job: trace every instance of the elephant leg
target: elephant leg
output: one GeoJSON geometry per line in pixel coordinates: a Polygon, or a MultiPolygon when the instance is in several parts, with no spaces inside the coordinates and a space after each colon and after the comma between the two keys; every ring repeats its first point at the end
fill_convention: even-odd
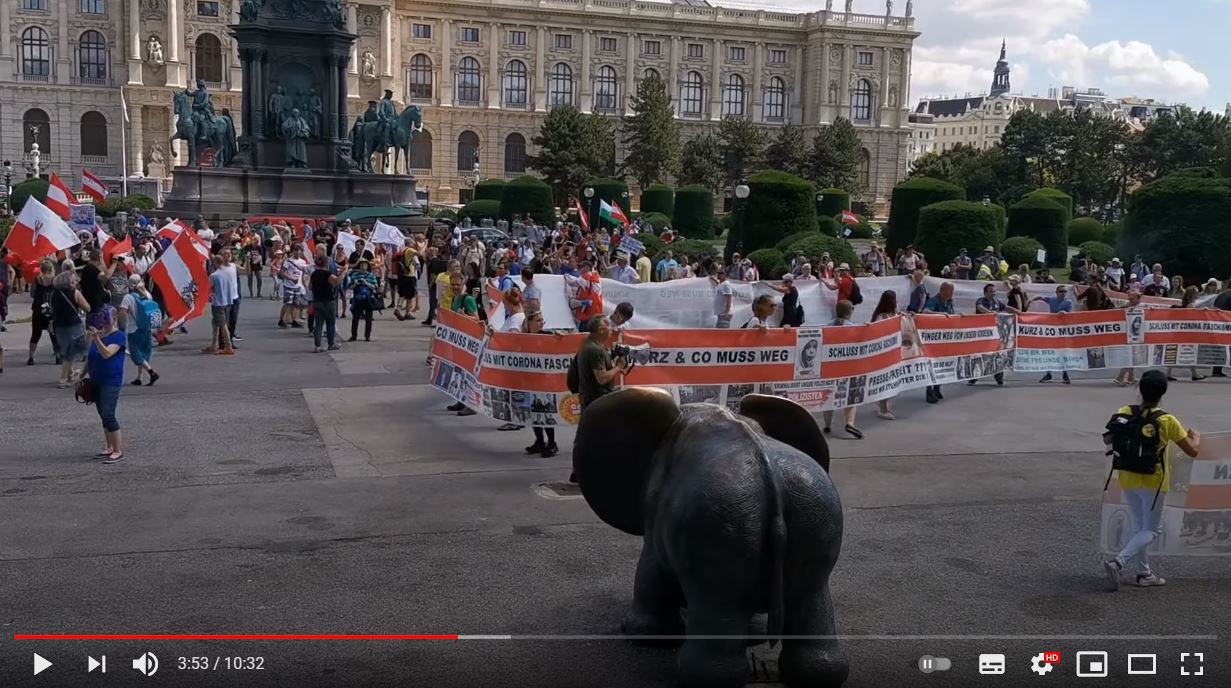
{"type": "Polygon", "coordinates": [[[746,685],[749,675],[746,634],[753,611],[733,601],[731,595],[715,596],[711,593],[694,594],[689,590],[686,632],[689,637],[681,647],[678,658],[678,676],[680,684],[686,688],[741,688],[746,685]],[[730,636],[730,639],[700,639],[695,636],[730,636]]]}
{"type": "Polygon", "coordinates": [[[836,627],[827,571],[824,575],[802,581],[791,581],[788,590],[783,633],[788,636],[826,636],[826,639],[784,639],[778,662],[782,680],[792,687],[837,688],[845,682],[849,669],[847,660],[836,639],[836,627]]]}
{"type": "MultiPolygon", "coordinates": [[[[632,609],[621,625],[623,633],[632,636],[678,636],[683,634],[685,629],[680,613],[683,596],[676,578],[666,568],[650,546],[644,546],[637,565],[635,577],[632,609]]],[[[639,644],[662,644],[654,641],[635,641],[639,644]]]]}

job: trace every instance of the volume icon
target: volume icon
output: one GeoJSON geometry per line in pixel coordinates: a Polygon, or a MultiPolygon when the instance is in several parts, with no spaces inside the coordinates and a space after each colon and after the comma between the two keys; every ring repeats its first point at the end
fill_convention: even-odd
{"type": "Polygon", "coordinates": [[[97,669],[101,669],[101,673],[106,673],[106,658],[103,654],[100,659],[97,660],[91,656],[88,656],[88,673],[91,673],[97,669]]]}
{"type": "Polygon", "coordinates": [[[155,674],[159,667],[158,658],[152,653],[147,652],[137,659],[132,660],[132,668],[140,672],[146,676],[151,676],[155,674]]]}

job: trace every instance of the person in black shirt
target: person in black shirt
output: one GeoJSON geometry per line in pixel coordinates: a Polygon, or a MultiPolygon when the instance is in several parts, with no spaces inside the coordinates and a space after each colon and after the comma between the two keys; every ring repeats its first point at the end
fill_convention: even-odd
{"type": "Polygon", "coordinates": [[[438,296],[436,292],[436,279],[441,274],[447,272],[448,266],[448,260],[439,254],[436,247],[432,246],[427,249],[427,263],[426,267],[427,277],[427,287],[429,294],[429,312],[426,319],[423,323],[424,326],[433,326],[438,308],[438,296]]]}
{"type": "Polygon", "coordinates": [[[338,284],[344,279],[349,268],[343,267],[340,274],[334,274],[329,268],[329,259],[324,256],[318,256],[315,260],[315,268],[309,278],[310,288],[313,298],[313,322],[314,352],[318,353],[322,351],[322,330],[326,330],[328,350],[336,350],[341,348],[336,341],[337,331],[336,326],[337,304],[335,293],[338,284]]]}
{"type": "Polygon", "coordinates": [[[97,251],[90,251],[88,261],[82,268],[80,272],[80,291],[89,306],[86,323],[87,327],[95,327],[95,320],[109,300],[109,295],[106,290],[104,272],[101,262],[101,253],[97,251]]]}
{"type": "Polygon", "coordinates": [[[367,248],[364,239],[356,239],[356,250],[350,254],[347,262],[350,267],[355,267],[360,259],[365,259],[369,261],[374,260],[375,256],[371,249],[367,248]]]}

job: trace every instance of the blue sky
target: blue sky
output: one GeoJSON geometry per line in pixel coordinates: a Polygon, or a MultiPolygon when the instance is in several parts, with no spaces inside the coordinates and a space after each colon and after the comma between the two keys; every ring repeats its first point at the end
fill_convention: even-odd
{"type": "MultiPolygon", "coordinates": [[[[1111,96],[1135,96],[1222,110],[1231,99],[1231,56],[1225,32],[1231,24],[1231,0],[914,0],[916,27],[922,34],[915,44],[911,100],[928,96],[976,94],[987,90],[1002,37],[1007,39],[1014,92],[1045,95],[1049,87],[1101,88],[1111,96]]],[[[758,0],[758,4],[809,12],[825,7],[822,0],[758,0]]],[[[884,0],[855,0],[855,12],[884,14],[884,0]]],[[[894,14],[902,14],[907,0],[894,0],[894,14]]],[[[833,3],[840,11],[844,0],[833,3]]]]}

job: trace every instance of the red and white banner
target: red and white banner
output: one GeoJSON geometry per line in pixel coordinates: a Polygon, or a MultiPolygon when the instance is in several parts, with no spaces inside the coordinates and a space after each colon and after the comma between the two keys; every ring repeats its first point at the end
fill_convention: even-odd
{"type": "Polygon", "coordinates": [[[71,205],[75,204],[76,200],[75,196],[56,174],[52,174],[49,181],[49,186],[46,196],[45,205],[65,221],[69,220],[71,216],[71,205]]]}
{"type": "Polygon", "coordinates": [[[87,170],[82,170],[82,186],[83,192],[99,203],[103,203],[109,194],[109,190],[104,182],[87,170]]]}
{"type": "Polygon", "coordinates": [[[167,316],[170,320],[182,322],[203,314],[210,298],[210,286],[205,262],[209,259],[209,251],[191,229],[181,232],[157,261],[148,270],[147,276],[158,288],[162,296],[167,316]]]}
{"type": "Polygon", "coordinates": [[[38,260],[78,244],[80,240],[63,219],[35,198],[31,197],[27,201],[10,232],[4,244],[10,251],[26,260],[38,260]]]}
{"type": "Polygon", "coordinates": [[[190,228],[188,224],[182,221],[177,219],[163,226],[156,232],[155,236],[160,239],[165,239],[169,241],[174,241],[181,232],[190,228]]]}
{"type": "Polygon", "coordinates": [[[113,257],[119,255],[124,255],[130,253],[133,249],[131,237],[126,237],[122,242],[107,233],[101,226],[95,225],[95,231],[96,241],[102,254],[105,264],[110,263],[113,257]]]}

